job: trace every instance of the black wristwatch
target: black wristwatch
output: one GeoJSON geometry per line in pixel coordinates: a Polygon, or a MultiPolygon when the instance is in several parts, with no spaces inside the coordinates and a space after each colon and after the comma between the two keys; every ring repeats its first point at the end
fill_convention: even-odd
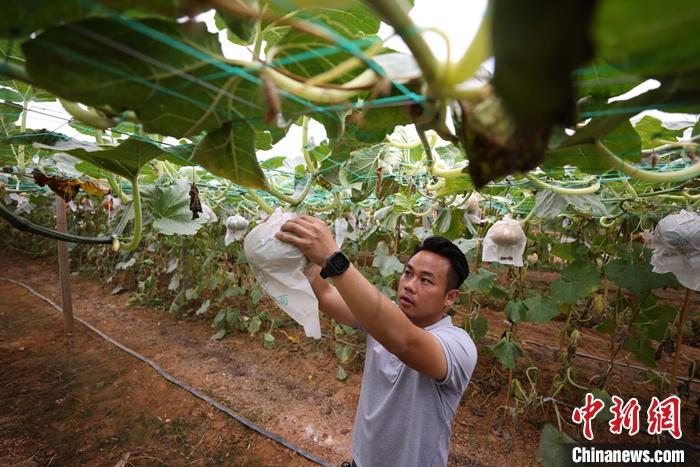
{"type": "Polygon", "coordinates": [[[340,275],[348,269],[350,265],[350,261],[346,255],[340,251],[337,251],[330,256],[326,261],[325,266],[321,269],[320,276],[325,279],[329,277],[340,275]]]}

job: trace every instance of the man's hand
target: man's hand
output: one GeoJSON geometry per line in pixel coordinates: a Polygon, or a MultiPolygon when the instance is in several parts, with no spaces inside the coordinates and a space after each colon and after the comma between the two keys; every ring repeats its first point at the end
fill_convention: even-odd
{"type": "Polygon", "coordinates": [[[328,257],[338,250],[337,246],[326,223],[319,219],[307,215],[304,215],[291,219],[281,226],[280,232],[276,233],[276,238],[279,240],[299,248],[309,261],[322,267],[324,266],[328,257]]]}

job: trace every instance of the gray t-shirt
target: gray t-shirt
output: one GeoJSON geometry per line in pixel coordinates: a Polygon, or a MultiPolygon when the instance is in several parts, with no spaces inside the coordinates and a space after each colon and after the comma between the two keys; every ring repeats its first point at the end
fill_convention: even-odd
{"type": "Polygon", "coordinates": [[[477,361],[477,350],[470,336],[463,330],[453,325],[450,316],[444,318],[425,329],[437,337],[442,346],[447,362],[447,375],[443,381],[437,381],[408,367],[367,334],[367,347],[363,379],[352,439],[352,455],[358,467],[371,467],[412,466],[421,467],[446,466],[451,434],[451,423],[458,404],[470,380],[477,361]]]}

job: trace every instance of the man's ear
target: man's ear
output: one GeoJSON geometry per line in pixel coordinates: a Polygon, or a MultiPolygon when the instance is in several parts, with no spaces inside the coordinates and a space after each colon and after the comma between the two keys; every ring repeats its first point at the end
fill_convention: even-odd
{"type": "Polygon", "coordinates": [[[458,298],[461,292],[457,289],[453,289],[448,292],[447,293],[445,297],[445,303],[446,307],[451,307],[454,303],[458,298]]]}

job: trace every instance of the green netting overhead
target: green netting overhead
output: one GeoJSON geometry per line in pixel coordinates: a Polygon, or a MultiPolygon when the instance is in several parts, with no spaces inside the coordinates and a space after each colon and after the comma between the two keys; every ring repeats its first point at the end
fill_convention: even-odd
{"type": "MultiPolygon", "coordinates": [[[[593,174],[604,187],[636,167],[655,175],[680,170],[693,164],[691,146],[674,145],[684,129],[669,129],[650,116],[632,125],[629,118],[647,109],[697,110],[696,68],[688,60],[699,44],[693,34],[673,26],[690,24],[699,10],[695,2],[679,1],[672,9],[645,1],[647,10],[621,15],[621,8],[633,5],[630,1],[601,1],[597,7],[568,3],[527,7],[503,0],[488,10],[468,52],[448,66],[439,63],[426,47],[425,32],[406,15],[411,5],[390,1],[367,4],[352,0],[334,2],[246,1],[186,5],[179,1],[77,0],[8,2],[9,15],[0,21],[3,85],[0,94],[6,138],[24,129],[17,121],[27,103],[56,97],[88,107],[73,106],[71,125],[96,139],[104,129],[116,139],[102,144],[125,144],[124,137],[152,145],[160,158],[182,165],[198,165],[243,187],[271,190],[270,176],[309,180],[326,189],[349,188],[356,198],[433,186],[442,177],[446,181],[434,191],[441,197],[465,193],[494,180],[493,189],[510,185],[502,177],[541,166],[548,181],[564,187],[593,174]],[[283,165],[260,165],[256,152],[280,141],[292,123],[301,123],[306,116],[323,124],[328,140],[304,148],[306,166],[304,174],[283,165]],[[450,145],[447,152],[425,138],[408,143],[386,140],[397,125],[416,124],[420,134],[433,129],[450,145]],[[209,25],[191,19],[213,6],[216,27],[233,42],[248,49],[251,58],[229,58],[209,25]],[[381,20],[400,34],[412,54],[398,54],[384,46],[378,34],[381,20]],[[658,80],[659,87],[624,101],[609,101],[650,78],[658,80]],[[495,56],[494,76],[470,83],[481,61],[495,56]],[[525,38],[544,47],[533,47],[526,59],[515,52],[525,38]],[[167,137],[186,138],[180,145],[162,142],[167,137]],[[563,53],[552,53],[545,45],[562,46],[563,53]],[[568,165],[578,170],[571,178],[568,165]],[[521,11],[515,24],[513,11],[521,11]]],[[[10,162],[21,143],[5,138],[13,145],[3,155],[10,162]]],[[[109,152],[118,159],[129,147],[109,152]]]]}

